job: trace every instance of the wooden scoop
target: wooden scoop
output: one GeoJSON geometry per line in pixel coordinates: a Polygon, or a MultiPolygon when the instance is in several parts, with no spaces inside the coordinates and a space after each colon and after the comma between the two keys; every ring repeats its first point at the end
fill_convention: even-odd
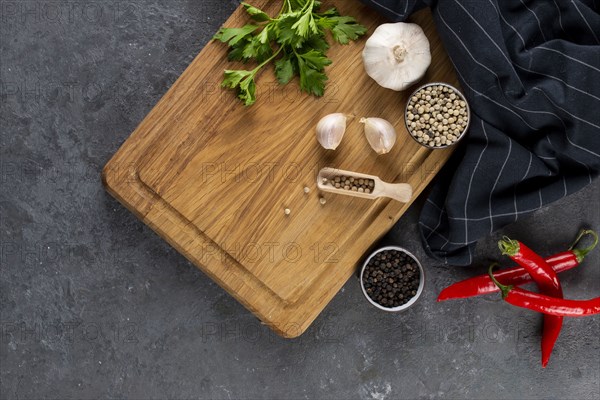
{"type": "Polygon", "coordinates": [[[382,181],[379,177],[360,173],[332,168],[324,168],[318,173],[317,182],[318,187],[321,191],[369,199],[376,199],[382,197],[387,197],[405,203],[409,202],[412,197],[412,188],[410,184],[402,183],[393,184],[382,181]],[[343,176],[352,177],[360,179],[369,179],[374,181],[374,186],[371,193],[367,193],[348,190],[341,188],[336,188],[330,184],[336,176],[343,176]]]}

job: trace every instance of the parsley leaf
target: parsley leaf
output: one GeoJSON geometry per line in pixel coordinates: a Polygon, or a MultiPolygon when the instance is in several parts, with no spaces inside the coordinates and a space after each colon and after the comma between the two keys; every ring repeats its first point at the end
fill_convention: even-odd
{"type": "Polygon", "coordinates": [[[224,79],[221,86],[238,90],[238,97],[243,101],[246,106],[252,105],[256,101],[255,90],[256,92],[256,87],[254,78],[257,70],[250,71],[240,70],[225,70],[224,75],[224,79]]]}
{"type": "Polygon", "coordinates": [[[214,35],[213,39],[218,40],[231,46],[235,46],[239,42],[244,39],[253,32],[260,27],[256,25],[246,25],[241,28],[221,28],[218,33],[214,35]]]}
{"type": "Polygon", "coordinates": [[[335,40],[341,44],[348,44],[350,40],[355,40],[366,33],[367,29],[363,26],[357,23],[357,21],[352,17],[340,16],[328,18],[336,24],[330,29],[335,40]]]}
{"type": "Polygon", "coordinates": [[[243,80],[240,84],[238,97],[244,102],[245,106],[253,105],[256,101],[256,94],[255,96],[256,89],[255,78],[247,79],[243,80]]]}
{"type": "Polygon", "coordinates": [[[324,55],[324,54],[319,52],[315,50],[310,50],[303,54],[298,54],[298,57],[302,59],[309,67],[318,71],[323,71],[326,66],[330,65],[333,62],[324,55]]]}
{"type": "Polygon", "coordinates": [[[304,42],[302,46],[302,50],[307,49],[311,49],[311,48],[320,52],[324,54],[326,53],[330,46],[329,45],[323,36],[312,36],[304,42]]]}
{"type": "Polygon", "coordinates": [[[244,59],[248,59],[255,58],[260,64],[266,60],[271,57],[273,53],[272,49],[268,43],[262,43],[259,37],[260,36],[256,36],[246,44],[242,52],[242,56],[244,59]]]}
{"type": "Polygon", "coordinates": [[[260,43],[265,44],[269,42],[270,34],[270,30],[271,30],[270,26],[266,26],[256,37],[260,42],[260,43]]]}
{"type": "Polygon", "coordinates": [[[298,57],[299,70],[300,74],[300,85],[302,90],[306,92],[315,96],[320,97],[324,95],[325,83],[328,79],[326,75],[318,70],[313,68],[308,64],[304,61],[302,57],[298,57]]]}
{"type": "Polygon", "coordinates": [[[292,59],[293,54],[291,55],[287,55],[280,59],[275,62],[275,70],[277,79],[280,84],[287,84],[293,78],[295,74],[295,70],[294,65],[292,59]]]}
{"type": "Polygon", "coordinates": [[[305,13],[296,21],[292,27],[292,29],[295,29],[298,36],[305,38],[312,32],[314,34],[318,34],[319,32],[318,28],[314,19],[312,12],[310,13],[305,13]]]}
{"type": "Polygon", "coordinates": [[[333,17],[338,16],[340,15],[338,10],[334,7],[335,8],[331,8],[323,12],[318,14],[321,17],[333,17]]]}
{"type": "Polygon", "coordinates": [[[252,71],[236,70],[224,70],[224,79],[222,83],[222,87],[225,87],[233,89],[239,85],[242,80],[252,76],[252,71]]]}
{"type": "Polygon", "coordinates": [[[243,56],[244,51],[249,42],[249,40],[245,39],[240,41],[233,46],[232,46],[230,51],[228,55],[228,59],[231,61],[246,61],[243,56]]]}
{"type": "Polygon", "coordinates": [[[305,38],[301,36],[297,35],[296,29],[293,27],[298,19],[292,16],[288,16],[280,19],[276,25],[275,28],[277,35],[276,41],[281,45],[295,48],[299,48],[304,44],[305,38]]]}
{"type": "Polygon", "coordinates": [[[271,19],[268,14],[256,7],[244,2],[240,3],[243,5],[246,11],[251,17],[253,19],[260,22],[268,21],[271,19]]]}

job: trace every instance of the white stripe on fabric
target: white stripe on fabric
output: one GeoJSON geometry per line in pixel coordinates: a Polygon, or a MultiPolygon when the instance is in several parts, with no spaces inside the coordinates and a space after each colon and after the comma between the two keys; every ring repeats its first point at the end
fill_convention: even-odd
{"type": "MultiPolygon", "coordinates": [[[[465,219],[468,221],[478,222],[486,220],[488,220],[491,218],[488,216],[483,216],[485,217],[473,218],[452,217],[448,217],[449,220],[458,221],[464,221],[465,219]]],[[[529,214],[532,212],[539,210],[543,205],[544,204],[540,205],[540,206],[526,210],[523,210],[516,213],[519,215],[529,214]]],[[[513,211],[508,213],[501,213],[492,215],[493,218],[496,218],[513,216],[514,215],[513,211]]]]}
{"type": "Polygon", "coordinates": [[[442,211],[444,211],[441,207],[436,204],[430,199],[428,197],[427,202],[431,204],[439,210],[442,211]]]}
{"type": "Polygon", "coordinates": [[[455,242],[451,241],[447,238],[441,234],[432,230],[432,228],[426,224],[420,221],[419,224],[420,225],[424,227],[430,231],[434,234],[445,240],[444,245],[439,249],[441,250],[448,244],[458,246],[463,246],[475,243],[478,241],[469,242],[471,243],[455,242]]]}
{"type": "MultiPolygon", "coordinates": [[[[495,41],[491,38],[487,32],[471,14],[465,9],[461,3],[456,0],[454,0],[455,3],[460,6],[460,7],[475,23],[483,32],[499,51],[509,64],[512,68],[513,63],[495,41]]],[[[517,74],[516,69],[515,71],[513,66],[513,71],[517,74]]]]}
{"type": "MultiPolygon", "coordinates": [[[[508,153],[506,157],[499,173],[498,174],[495,182],[490,193],[488,205],[489,206],[490,224],[490,233],[494,232],[493,231],[492,202],[492,196],[494,192],[506,165],[509,159],[512,152],[512,139],[509,137],[507,137],[509,144],[509,148],[508,153]]],[[[485,134],[485,125],[482,125],[484,132],[485,134]]]]}
{"type": "MultiPolygon", "coordinates": [[[[582,162],[571,157],[567,157],[573,161],[577,162],[579,164],[583,165],[586,169],[588,173],[589,184],[590,183],[592,182],[591,171],[588,165],[582,162]]],[[[549,137],[547,137],[548,141],[552,144],[549,137]]],[[[552,146],[554,147],[553,144],[552,146]]],[[[564,179],[564,176],[563,177],[564,179]]]]}
{"type": "Polygon", "coordinates": [[[380,8],[385,9],[385,10],[390,12],[398,17],[405,17],[408,5],[408,3],[406,0],[405,5],[405,9],[404,14],[401,14],[388,7],[383,5],[380,3],[376,1],[372,0],[373,3],[377,4],[380,8]]]}
{"type": "MultiPolygon", "coordinates": [[[[536,156],[539,158],[545,160],[557,160],[557,157],[549,157],[538,155],[536,156]]],[[[546,136],[546,139],[549,144],[553,150],[554,152],[555,155],[556,153],[555,147],[551,141],[549,136],[546,136]]]]}
{"type": "MultiPolygon", "coordinates": [[[[486,140],[486,144],[479,156],[476,164],[470,178],[469,185],[466,196],[464,210],[464,217],[468,219],[467,211],[470,194],[473,180],[476,172],[484,153],[487,149],[489,144],[489,140],[485,129],[483,120],[481,120],[482,129],[486,140]]],[[[465,242],[469,241],[468,240],[468,225],[465,219],[465,242]]]]}
{"type": "Polygon", "coordinates": [[[571,0],[571,2],[581,17],[584,21],[586,25],[591,32],[597,43],[600,44],[600,41],[596,35],[596,34],[589,24],[587,20],[576,5],[575,1],[571,0]]]}
{"type": "Polygon", "coordinates": [[[555,49],[544,47],[546,46],[538,46],[537,49],[540,49],[554,52],[563,55],[564,57],[588,67],[600,72],[600,69],[594,66],[584,62],[583,61],[576,58],[570,56],[555,49]]]}
{"type": "Polygon", "coordinates": [[[556,2],[556,0],[553,0],[556,7],[558,11],[559,17],[559,24],[563,32],[566,34],[566,32],[563,26],[562,21],[562,15],[560,10],[560,6],[556,2]]]}
{"type": "MultiPolygon", "coordinates": [[[[435,230],[437,230],[441,224],[442,220],[442,217],[445,211],[434,203],[429,199],[427,201],[435,206],[440,210],[439,216],[437,224],[434,229],[435,230]]],[[[425,238],[428,239],[429,239],[431,235],[431,233],[425,238]]]]}
{"type": "MultiPolygon", "coordinates": [[[[439,14],[440,19],[446,26],[454,35],[464,48],[465,50],[473,60],[476,63],[484,68],[495,76],[499,86],[502,89],[501,81],[498,75],[491,69],[482,63],[479,62],[473,55],[457,33],[449,26],[441,14],[439,14]]],[[[522,88],[525,89],[525,87],[520,79],[520,78],[517,74],[516,76],[520,83],[522,88]]]]}
{"type": "MultiPolygon", "coordinates": [[[[449,240],[449,238],[446,238],[446,240],[444,244],[440,247],[440,251],[444,250],[445,246],[449,244],[463,246],[466,244],[462,243],[454,243],[449,240]]],[[[444,236],[440,234],[438,234],[439,236],[443,238],[444,236]]]]}
{"type": "Polygon", "coordinates": [[[492,6],[493,6],[497,13],[504,22],[513,29],[516,34],[518,35],[522,42],[525,50],[528,51],[526,47],[526,43],[524,39],[515,27],[508,22],[501,13],[498,7],[497,9],[496,6],[492,0],[488,0],[492,6]]]}
{"type": "Polygon", "coordinates": [[[552,112],[547,111],[531,110],[525,109],[520,107],[515,104],[510,104],[515,108],[525,112],[537,114],[548,114],[553,116],[557,118],[562,125],[565,130],[567,129],[565,124],[561,117],[556,114],[552,112]]]}
{"type": "Polygon", "coordinates": [[[532,13],[537,22],[538,26],[539,29],[542,35],[544,42],[548,41],[547,40],[543,31],[541,27],[541,23],[536,13],[527,6],[523,1],[524,0],[520,0],[520,1],[523,5],[528,10],[532,13]]]}
{"type": "MultiPolygon", "coordinates": [[[[594,155],[598,155],[597,154],[586,149],[574,143],[568,136],[566,131],[567,129],[566,125],[562,118],[556,114],[551,112],[543,111],[528,110],[517,106],[513,103],[512,106],[518,109],[526,112],[535,113],[549,114],[555,116],[562,124],[565,131],[564,133],[569,143],[573,144],[577,148],[578,148],[587,152],[590,152],[594,155]]],[[[545,92],[538,88],[534,88],[532,89],[540,90],[551,103],[556,107],[575,118],[587,123],[593,126],[598,127],[592,123],[586,120],[580,118],[570,113],[566,110],[556,105],[545,93],[545,92]]],[[[590,174],[589,167],[585,164],[579,161],[576,162],[580,163],[588,168],[588,174],[590,174]]],[[[544,157],[538,156],[537,157],[544,159],[544,157]]],[[[590,179],[591,181],[591,174],[590,179]]]]}
{"type": "Polygon", "coordinates": [[[570,85],[561,79],[555,76],[546,74],[542,72],[531,70],[524,67],[520,65],[515,63],[514,65],[521,69],[522,69],[528,72],[538,74],[559,81],[568,87],[583,94],[587,95],[599,101],[600,101],[600,97],[595,96],[590,93],[580,89],[571,85],[570,85]]]}
{"type": "Polygon", "coordinates": [[[513,198],[515,212],[515,216],[514,221],[517,221],[518,212],[518,207],[516,199],[516,195],[517,189],[520,183],[524,181],[527,177],[530,171],[533,159],[533,153],[529,151],[530,157],[530,158],[528,166],[526,171],[520,182],[518,182],[514,185],[513,198]]]}
{"type": "Polygon", "coordinates": [[[582,165],[587,169],[588,173],[588,177],[589,181],[588,184],[591,184],[592,182],[592,178],[591,171],[588,165],[582,162],[571,158],[574,161],[582,165]]]}
{"type": "MultiPolygon", "coordinates": [[[[568,111],[560,107],[549,98],[545,93],[545,92],[540,89],[536,87],[532,89],[541,91],[544,95],[553,105],[574,118],[575,118],[581,121],[589,124],[595,127],[600,129],[600,126],[594,124],[588,121],[578,117],[574,115],[568,111]]],[[[565,131],[565,136],[570,144],[574,145],[573,146],[593,155],[600,158],[600,155],[590,150],[578,145],[571,140],[568,135],[565,131]]]]}
{"type": "Polygon", "coordinates": [[[572,141],[568,135],[565,135],[565,136],[570,144],[579,149],[584,151],[597,157],[600,158],[600,154],[598,154],[590,150],[578,145],[572,141]]]}
{"type": "MultiPolygon", "coordinates": [[[[553,105],[554,106],[559,109],[568,114],[574,118],[600,129],[600,126],[596,125],[595,124],[591,122],[581,118],[569,112],[569,111],[562,108],[552,101],[548,96],[542,89],[535,87],[531,89],[540,91],[553,105]]],[[[561,118],[562,124],[566,127],[563,120],[561,118]]],[[[592,154],[596,155],[595,153],[592,154]]]]}

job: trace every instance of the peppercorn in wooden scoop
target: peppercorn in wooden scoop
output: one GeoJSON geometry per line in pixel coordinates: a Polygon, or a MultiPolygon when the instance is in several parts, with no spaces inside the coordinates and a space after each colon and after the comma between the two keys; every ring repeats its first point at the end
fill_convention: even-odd
{"type": "Polygon", "coordinates": [[[379,177],[355,172],[331,168],[323,168],[319,173],[317,179],[317,184],[319,189],[324,192],[334,193],[363,198],[370,199],[376,199],[382,197],[387,197],[405,203],[410,201],[412,197],[412,188],[410,184],[402,183],[393,184],[382,181],[379,177]]]}

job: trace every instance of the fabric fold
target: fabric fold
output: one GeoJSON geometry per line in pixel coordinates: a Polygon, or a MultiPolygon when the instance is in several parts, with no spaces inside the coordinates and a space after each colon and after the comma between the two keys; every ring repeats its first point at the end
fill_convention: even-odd
{"type": "Polygon", "coordinates": [[[471,263],[477,240],[555,201],[579,190],[594,181],[600,170],[600,16],[598,7],[592,0],[554,1],[447,0],[431,1],[363,0],[394,21],[403,21],[413,12],[424,6],[431,7],[439,34],[454,65],[473,114],[468,137],[443,170],[421,212],[420,227],[424,247],[431,255],[449,265],[467,265],[471,263]]]}

